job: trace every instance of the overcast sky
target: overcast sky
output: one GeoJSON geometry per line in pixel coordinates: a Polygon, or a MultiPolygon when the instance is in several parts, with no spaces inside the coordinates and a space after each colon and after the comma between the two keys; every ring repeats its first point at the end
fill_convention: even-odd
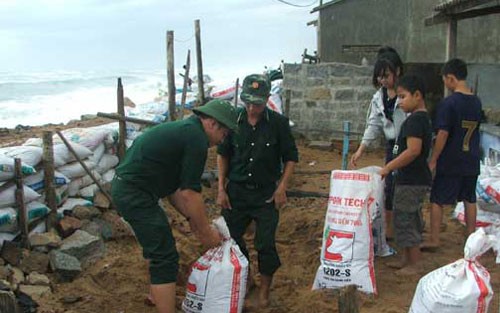
{"type": "Polygon", "coordinates": [[[304,47],[311,51],[316,50],[316,29],[305,24],[317,17],[309,12],[318,4],[311,0],[286,0],[291,3],[308,7],[295,7],[276,0],[0,0],[0,71],[52,70],[151,69],[163,69],[166,65],[166,30],[173,30],[175,38],[174,46],[176,67],[180,68],[185,62],[187,49],[191,49],[192,56],[191,63],[195,64],[194,20],[200,18],[204,66],[210,67],[250,67],[277,66],[282,59],[286,62],[300,62],[304,47]]]}

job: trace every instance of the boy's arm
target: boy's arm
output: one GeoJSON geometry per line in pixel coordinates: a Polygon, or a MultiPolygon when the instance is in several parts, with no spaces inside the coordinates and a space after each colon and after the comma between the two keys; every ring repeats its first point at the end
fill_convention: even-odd
{"type": "Polygon", "coordinates": [[[379,173],[383,178],[388,175],[392,171],[406,166],[414,160],[421,154],[422,148],[422,139],[418,137],[407,137],[407,149],[404,151],[397,157],[387,164],[381,169],[379,173]]]}
{"type": "Polygon", "coordinates": [[[448,131],[441,129],[440,129],[437,134],[428,165],[432,173],[435,170],[437,161],[445,146],[449,133],[448,131]]]}

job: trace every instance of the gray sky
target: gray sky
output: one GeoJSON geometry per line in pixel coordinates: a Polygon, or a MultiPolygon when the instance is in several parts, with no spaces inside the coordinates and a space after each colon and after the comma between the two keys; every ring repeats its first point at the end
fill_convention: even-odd
{"type": "MultiPolygon", "coordinates": [[[[191,49],[192,56],[191,63],[195,64],[194,20],[200,18],[204,66],[209,67],[255,67],[260,69],[267,65],[275,68],[282,59],[286,62],[299,62],[304,48],[311,52],[316,49],[316,29],[312,26],[306,26],[307,22],[315,19],[317,15],[309,13],[314,6],[300,8],[287,5],[275,0],[44,0],[0,0],[0,71],[52,70],[57,69],[69,70],[104,69],[161,69],[166,67],[166,30],[174,30],[175,66],[179,68],[185,63],[187,49],[191,49]]],[[[287,0],[292,3],[300,5],[311,5],[314,0],[287,0]]]]}

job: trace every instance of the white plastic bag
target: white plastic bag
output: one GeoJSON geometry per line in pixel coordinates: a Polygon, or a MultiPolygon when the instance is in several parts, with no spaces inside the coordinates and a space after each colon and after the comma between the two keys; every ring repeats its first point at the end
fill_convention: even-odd
{"type": "Polygon", "coordinates": [[[493,295],[493,291],[490,282],[490,276],[488,272],[476,259],[492,247],[495,242],[495,237],[491,235],[486,235],[484,228],[479,228],[476,232],[469,236],[465,245],[464,252],[464,258],[435,270],[421,278],[417,286],[413,300],[410,308],[409,313],[448,313],[465,312],[484,313],[488,312],[488,307],[493,295]]]}
{"type": "Polygon", "coordinates": [[[203,255],[192,265],[191,270],[187,284],[186,297],[182,305],[183,311],[187,313],[240,313],[243,307],[248,269],[248,261],[242,253],[234,240],[230,238],[229,231],[222,216],[214,220],[214,224],[224,238],[224,242],[220,246],[210,249],[203,255]]]}
{"type": "Polygon", "coordinates": [[[377,293],[373,260],[374,256],[371,217],[371,204],[374,200],[373,186],[374,180],[381,180],[380,175],[376,174],[357,171],[344,171],[336,170],[331,173],[330,194],[325,219],[324,232],[320,262],[313,285],[312,289],[331,288],[337,288],[354,284],[358,286],[359,290],[368,293],[377,293]]]}

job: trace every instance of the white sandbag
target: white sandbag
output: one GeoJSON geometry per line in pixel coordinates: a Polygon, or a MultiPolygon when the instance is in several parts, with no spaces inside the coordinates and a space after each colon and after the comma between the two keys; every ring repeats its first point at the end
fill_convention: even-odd
{"type": "MultiPolygon", "coordinates": [[[[67,199],[68,198],[68,194],[67,189],[68,191],[68,185],[62,185],[62,186],[55,188],[55,198],[56,204],[58,207],[64,203],[67,199]]],[[[42,193],[42,198],[41,196],[40,201],[44,202],[46,201],[46,197],[45,193],[42,193]]]]}
{"type": "Polygon", "coordinates": [[[23,163],[30,166],[34,167],[39,164],[42,159],[43,150],[41,147],[27,146],[13,146],[15,147],[1,148],[0,154],[4,154],[12,158],[20,158],[23,163]]]}
{"type": "Polygon", "coordinates": [[[64,204],[57,209],[58,217],[61,218],[64,216],[64,212],[67,211],[73,211],[74,207],[79,206],[84,206],[89,207],[93,205],[94,204],[90,201],[85,199],[79,198],[68,198],[64,203],[64,204]]]}
{"type": "Polygon", "coordinates": [[[104,142],[100,144],[99,144],[93,152],[93,154],[88,157],[88,159],[96,164],[98,164],[100,160],[104,154],[106,149],[104,142]]]}
{"type": "MultiPolygon", "coordinates": [[[[71,153],[65,144],[56,144],[53,146],[54,160],[54,166],[59,167],[71,162],[76,161],[76,159],[72,152],[71,153]]],[[[92,155],[94,153],[90,149],[84,146],[73,142],[69,142],[72,148],[81,160],[82,160],[92,155]]]]}
{"type": "Polygon", "coordinates": [[[489,304],[493,295],[493,291],[490,282],[490,274],[477,260],[481,255],[491,248],[495,241],[495,237],[490,235],[486,235],[484,229],[479,228],[476,232],[469,236],[464,248],[464,258],[435,270],[421,278],[416,288],[415,294],[408,313],[449,313],[464,312],[487,313],[489,304]]]}
{"type": "MultiPolygon", "coordinates": [[[[0,154],[0,181],[5,181],[10,179],[14,177],[15,171],[15,162],[14,158],[12,158],[3,154],[0,154]]],[[[22,174],[27,175],[28,175],[32,174],[36,172],[34,168],[22,162],[21,163],[21,170],[22,174]]]]}
{"type": "MultiPolygon", "coordinates": [[[[45,187],[44,174],[44,170],[41,170],[40,172],[30,175],[24,178],[24,184],[29,187],[38,192],[43,190],[45,187]]],[[[54,180],[53,182],[55,186],[61,186],[69,183],[70,179],[61,173],[57,172],[59,171],[54,171],[54,180]]]]}
{"type": "Polygon", "coordinates": [[[31,222],[38,218],[41,218],[47,216],[50,211],[50,209],[43,203],[39,201],[33,201],[26,204],[26,210],[28,221],[31,222]]]}
{"type": "Polygon", "coordinates": [[[110,169],[115,167],[119,162],[119,158],[116,155],[104,154],[99,162],[96,167],[96,171],[101,174],[102,174],[110,169]]]}
{"type": "MultiPolygon", "coordinates": [[[[237,84],[233,83],[231,85],[227,85],[222,87],[217,87],[217,86],[213,88],[210,94],[210,97],[219,99],[228,100],[234,99],[236,90],[236,85],[237,84]]],[[[239,88],[240,88],[241,91],[241,85],[239,88]]]]}
{"type": "Polygon", "coordinates": [[[93,200],[95,194],[99,189],[99,188],[96,184],[92,184],[79,190],[78,195],[79,196],[85,199],[89,200],[93,200]]]}
{"type": "Polygon", "coordinates": [[[109,169],[109,170],[102,174],[101,180],[106,183],[108,183],[112,181],[115,175],[115,169],[109,169]]]}
{"type": "Polygon", "coordinates": [[[329,200],[325,220],[320,261],[312,289],[333,288],[338,288],[353,284],[358,286],[359,290],[368,293],[377,293],[373,260],[374,256],[370,204],[374,200],[373,185],[376,181],[380,182],[381,178],[378,174],[368,173],[357,171],[344,171],[334,170],[331,175],[329,200]]]}
{"type": "Polygon", "coordinates": [[[278,94],[271,94],[269,98],[268,97],[267,107],[276,112],[280,114],[283,114],[282,104],[282,100],[280,95],[278,94]]]}
{"type": "Polygon", "coordinates": [[[6,208],[1,208],[0,211],[0,232],[13,232],[17,231],[18,226],[17,223],[17,212],[18,211],[13,208],[10,207],[6,208]]]}
{"type": "MultiPolygon", "coordinates": [[[[1,192],[0,193],[0,208],[11,207],[15,206],[16,204],[15,194],[16,186],[12,186],[1,192]]],[[[35,200],[39,198],[40,198],[41,195],[27,186],[23,186],[24,198],[24,202],[27,203],[35,200]]]]}
{"type": "MultiPolygon", "coordinates": [[[[57,170],[58,171],[64,175],[71,179],[77,178],[83,176],[87,174],[85,170],[78,161],[74,162],[58,167],[57,170]]],[[[89,160],[84,160],[83,162],[89,170],[93,170],[96,166],[97,165],[89,160]]]]}
{"type": "Polygon", "coordinates": [[[218,247],[213,248],[209,250],[203,255],[192,265],[186,288],[186,297],[182,305],[183,311],[187,313],[240,313],[243,308],[248,270],[248,261],[242,253],[234,240],[230,238],[229,231],[222,216],[214,221],[214,223],[224,239],[223,243],[218,247]]]}
{"type": "MultiPolygon", "coordinates": [[[[79,194],[79,190],[94,183],[94,182],[90,175],[86,175],[73,179],[68,185],[68,196],[71,197],[77,196],[79,194]]],[[[97,180],[101,180],[101,176],[95,169],[90,171],[92,172],[92,173],[97,180]]]]}
{"type": "MultiPolygon", "coordinates": [[[[479,201],[475,204],[477,205],[476,222],[476,227],[487,227],[493,224],[500,224],[500,214],[488,211],[483,210],[481,205],[482,201],[479,201]]],[[[463,202],[458,202],[453,213],[454,217],[462,224],[465,225],[465,221],[464,206],[463,202]]]]}
{"type": "MultiPolygon", "coordinates": [[[[385,180],[373,180],[373,188],[374,200],[368,205],[371,205],[370,211],[372,212],[372,230],[374,246],[374,251],[376,256],[384,257],[393,255],[397,252],[387,244],[386,236],[385,203],[385,194],[384,190],[385,180]]],[[[380,171],[381,167],[377,166],[369,166],[358,170],[362,172],[376,174],[380,171]]]]}
{"type": "MultiPolygon", "coordinates": [[[[79,144],[88,148],[91,150],[95,150],[99,144],[101,144],[107,136],[108,132],[103,129],[95,128],[70,128],[62,131],[63,136],[69,141],[79,144]]],[[[54,135],[53,142],[54,140],[54,144],[63,143],[61,139],[58,135],[54,135]]]]}

